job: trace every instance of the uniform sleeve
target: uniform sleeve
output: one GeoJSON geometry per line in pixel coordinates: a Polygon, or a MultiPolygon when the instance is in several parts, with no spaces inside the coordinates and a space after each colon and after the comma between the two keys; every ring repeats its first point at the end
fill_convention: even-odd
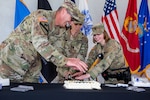
{"type": "Polygon", "coordinates": [[[32,41],[35,48],[39,53],[42,56],[48,61],[54,62],[53,63],[57,66],[64,66],[66,63],[66,57],[57,51],[57,49],[50,44],[52,43],[49,43],[48,38],[48,32],[47,30],[49,26],[47,25],[43,25],[47,23],[46,18],[44,17],[41,18],[39,22],[39,18],[41,17],[35,17],[37,18],[33,19],[32,32],[31,31],[32,37],[32,41]],[[45,26],[47,27],[44,27],[45,26]]]}
{"type": "Polygon", "coordinates": [[[95,45],[90,51],[88,55],[87,61],[86,62],[89,68],[96,59],[96,54],[97,56],[98,52],[96,52],[96,46],[98,45],[95,45]]]}
{"type": "Polygon", "coordinates": [[[88,47],[88,41],[87,37],[83,37],[81,47],[78,54],[77,58],[78,58],[83,61],[85,61],[86,55],[87,55],[88,47]]]}
{"type": "MultiPolygon", "coordinates": [[[[87,37],[82,35],[83,36],[79,35],[80,36],[82,37],[80,41],[81,42],[81,46],[79,50],[79,52],[77,52],[77,58],[78,58],[83,61],[85,62],[86,61],[86,57],[88,49],[88,41],[87,37]]],[[[72,73],[77,72],[75,70],[71,69],[69,69],[70,73],[72,73]]]]}
{"type": "Polygon", "coordinates": [[[117,42],[114,42],[109,45],[107,47],[104,52],[104,57],[93,69],[88,72],[93,80],[94,79],[99,75],[99,74],[103,72],[107,69],[109,68],[116,56],[119,51],[117,51],[121,48],[120,47],[117,42]]]}

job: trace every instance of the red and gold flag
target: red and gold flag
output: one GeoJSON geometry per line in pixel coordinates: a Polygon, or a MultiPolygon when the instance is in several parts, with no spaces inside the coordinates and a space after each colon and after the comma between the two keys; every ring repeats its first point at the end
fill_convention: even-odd
{"type": "Polygon", "coordinates": [[[140,55],[139,42],[137,30],[138,26],[137,28],[138,21],[137,10],[137,0],[129,0],[127,9],[125,17],[123,26],[122,31],[120,42],[123,48],[124,54],[126,61],[126,65],[130,67],[131,73],[136,73],[140,67],[140,55]]]}

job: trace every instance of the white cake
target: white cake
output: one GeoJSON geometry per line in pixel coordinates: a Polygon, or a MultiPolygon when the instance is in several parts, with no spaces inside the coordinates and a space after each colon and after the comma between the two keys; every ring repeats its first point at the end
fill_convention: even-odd
{"type": "Polygon", "coordinates": [[[82,81],[72,80],[68,80],[64,82],[64,87],[67,89],[101,89],[101,84],[99,82],[93,81],[82,81]]]}

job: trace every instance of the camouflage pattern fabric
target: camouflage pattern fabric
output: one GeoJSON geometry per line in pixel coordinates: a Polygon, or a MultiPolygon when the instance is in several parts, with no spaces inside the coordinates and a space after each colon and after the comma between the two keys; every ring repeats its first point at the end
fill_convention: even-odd
{"type": "Polygon", "coordinates": [[[61,7],[66,8],[69,14],[71,15],[72,19],[72,20],[76,21],[80,21],[81,20],[79,16],[82,15],[83,17],[83,15],[78,8],[74,2],[70,1],[69,2],[68,0],[64,2],[61,6],[61,7]]]}
{"type": "Polygon", "coordinates": [[[92,33],[93,35],[98,34],[102,34],[103,33],[105,29],[103,24],[97,24],[93,26],[92,29],[93,32],[92,33]]]}
{"type": "MultiPolygon", "coordinates": [[[[110,73],[113,74],[117,73],[118,71],[122,71],[120,70],[114,71],[112,72],[111,70],[120,68],[124,68],[125,66],[125,62],[122,49],[121,45],[116,41],[112,39],[110,39],[106,44],[105,46],[101,46],[100,44],[96,44],[92,49],[89,54],[87,61],[87,65],[89,66],[93,65],[92,64],[95,60],[98,54],[102,53],[104,56],[104,57],[93,69],[88,71],[88,72],[91,76],[92,79],[96,79],[97,76],[106,70],[110,73]]],[[[111,83],[117,81],[117,79],[112,79],[107,81],[111,81],[111,83]]]]}
{"type": "Polygon", "coordinates": [[[66,57],[58,52],[56,48],[52,46],[52,45],[49,41],[49,35],[54,34],[58,27],[54,27],[55,13],[57,12],[53,12],[44,10],[37,10],[25,18],[21,23],[10,35],[6,40],[4,40],[0,46],[0,77],[5,78],[9,78],[13,82],[38,82],[40,70],[41,70],[41,61],[40,56],[43,56],[47,61],[51,61],[52,62],[56,65],[61,67],[65,65],[66,61],[65,62],[66,57]]]}
{"type": "MultiPolygon", "coordinates": [[[[79,58],[80,60],[85,61],[86,55],[87,55],[88,45],[88,40],[86,36],[82,33],[80,31],[80,34],[79,32],[77,36],[73,37],[71,36],[70,29],[64,33],[64,45],[62,53],[63,54],[67,57],[74,58],[79,58]]],[[[67,73],[73,74],[75,71],[70,68],[66,67],[62,67],[64,68],[58,66],[57,69],[59,79],[59,83],[63,83],[65,79],[66,78],[64,78],[67,73]]]]}

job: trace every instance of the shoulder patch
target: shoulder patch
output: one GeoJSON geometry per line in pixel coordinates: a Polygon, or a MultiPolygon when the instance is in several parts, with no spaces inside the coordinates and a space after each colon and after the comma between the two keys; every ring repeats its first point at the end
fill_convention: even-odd
{"type": "Polygon", "coordinates": [[[48,22],[48,20],[44,17],[39,17],[38,20],[40,22],[48,22]]]}
{"type": "Polygon", "coordinates": [[[47,22],[40,22],[41,29],[45,32],[43,33],[47,33],[49,29],[49,26],[47,22]]]}

